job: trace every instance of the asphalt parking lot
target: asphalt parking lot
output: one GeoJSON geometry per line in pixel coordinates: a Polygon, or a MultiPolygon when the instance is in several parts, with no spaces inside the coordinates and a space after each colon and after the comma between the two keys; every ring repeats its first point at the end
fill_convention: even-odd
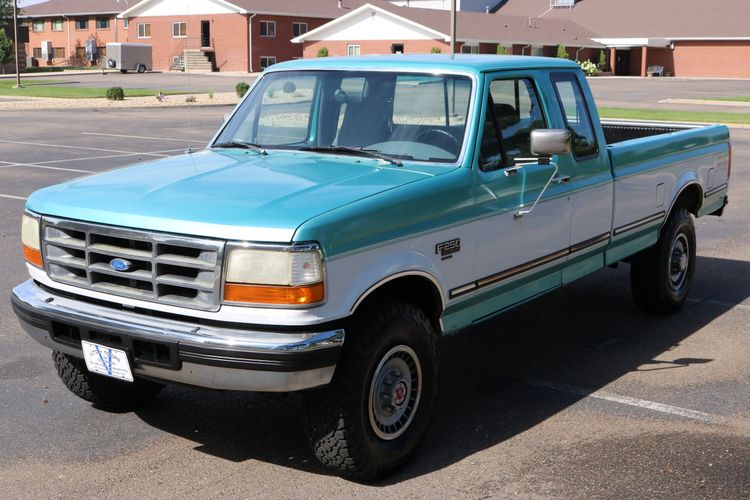
{"type": "Polygon", "coordinates": [[[363,485],[332,476],[318,466],[306,446],[297,398],[267,399],[258,395],[168,387],[151,406],[136,412],[106,413],[71,395],[58,380],[47,349],[35,343],[20,329],[6,296],[11,288],[27,278],[20,249],[19,221],[25,197],[40,187],[134,162],[164,157],[206,144],[230,107],[214,107],[188,108],[121,110],[66,110],[38,112],[3,112],[0,134],[0,299],[0,489],[4,497],[171,497],[321,498],[326,497],[446,498],[469,497],[580,498],[609,497],[747,498],[750,494],[750,226],[747,215],[750,211],[750,130],[733,130],[734,163],[728,211],[724,217],[698,220],[698,266],[691,297],[680,314],[658,319],[641,313],[630,299],[628,265],[604,270],[441,344],[441,395],[432,430],[417,456],[406,468],[379,484],[363,485]]]}

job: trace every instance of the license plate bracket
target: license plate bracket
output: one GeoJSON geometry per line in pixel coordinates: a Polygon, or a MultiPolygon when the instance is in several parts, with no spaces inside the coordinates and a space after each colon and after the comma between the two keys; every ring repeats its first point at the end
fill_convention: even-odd
{"type": "Polygon", "coordinates": [[[95,343],[84,340],[82,340],[81,344],[87,369],[93,373],[129,382],[134,382],[130,361],[126,351],[95,343]]]}

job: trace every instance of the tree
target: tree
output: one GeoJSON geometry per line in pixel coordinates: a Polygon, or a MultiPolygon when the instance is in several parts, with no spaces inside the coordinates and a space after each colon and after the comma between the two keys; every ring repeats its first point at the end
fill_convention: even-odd
{"type": "Polygon", "coordinates": [[[569,57],[566,46],[561,44],[557,46],[557,53],[556,57],[558,58],[565,59],[569,59],[569,57]]]}
{"type": "Polygon", "coordinates": [[[5,66],[14,60],[15,53],[13,40],[6,35],[4,29],[0,29],[0,64],[3,68],[3,73],[5,73],[5,66]]]}
{"type": "Polygon", "coordinates": [[[506,47],[502,45],[498,44],[496,50],[496,54],[499,55],[504,55],[508,54],[508,51],[506,47]]]}
{"type": "Polygon", "coordinates": [[[317,57],[328,57],[329,53],[328,49],[325,47],[321,47],[317,52],[317,57]]]}
{"type": "Polygon", "coordinates": [[[12,26],[13,6],[12,0],[0,0],[0,26],[12,26]]]}

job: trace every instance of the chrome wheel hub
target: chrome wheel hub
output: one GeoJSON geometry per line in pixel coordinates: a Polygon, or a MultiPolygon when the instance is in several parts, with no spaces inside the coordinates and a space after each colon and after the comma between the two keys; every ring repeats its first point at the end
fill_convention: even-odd
{"type": "Polygon", "coordinates": [[[687,238],[684,234],[679,233],[673,241],[670,256],[670,265],[669,270],[670,286],[673,291],[678,292],[683,286],[687,278],[689,263],[689,244],[687,238]]]}
{"type": "Polygon", "coordinates": [[[420,364],[415,352],[409,347],[404,345],[400,345],[391,349],[383,356],[374,373],[370,386],[368,402],[368,410],[371,427],[377,436],[385,440],[395,439],[403,433],[411,423],[419,403],[422,387],[422,376],[420,364]]]}

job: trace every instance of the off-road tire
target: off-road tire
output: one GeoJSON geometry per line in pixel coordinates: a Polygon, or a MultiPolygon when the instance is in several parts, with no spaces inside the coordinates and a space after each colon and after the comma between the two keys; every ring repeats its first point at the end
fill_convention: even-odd
{"type": "MultiPolygon", "coordinates": [[[[422,311],[408,304],[384,304],[357,315],[347,327],[346,340],[332,382],[327,387],[306,393],[306,426],[310,446],[319,461],[343,476],[368,481],[387,475],[407,462],[413,455],[424,438],[432,417],[437,391],[437,340],[432,323],[422,311]],[[371,405],[373,389],[382,378],[389,361],[395,356],[402,355],[408,358],[412,354],[416,357],[416,364],[421,370],[421,385],[414,384],[414,378],[410,378],[408,395],[416,394],[417,404],[412,410],[410,419],[397,431],[384,438],[376,434],[383,431],[371,405]]],[[[389,410],[401,411],[413,402],[408,398],[400,407],[390,406],[389,410]]]]}
{"type": "Polygon", "coordinates": [[[631,288],[633,297],[637,305],[648,313],[665,315],[673,313],[679,310],[687,297],[693,281],[696,259],[696,243],[695,230],[691,214],[685,208],[678,208],[671,215],[661,230],[660,236],[656,244],[634,256],[631,261],[631,288]],[[681,263],[687,266],[680,271],[681,263]]]}
{"type": "Polygon", "coordinates": [[[87,370],[84,360],[67,355],[58,351],[53,351],[52,356],[58,375],[66,387],[73,393],[83,399],[103,409],[126,410],[141,407],[153,399],[163,388],[162,384],[136,378],[132,383],[118,380],[91,373],[87,370]]]}

